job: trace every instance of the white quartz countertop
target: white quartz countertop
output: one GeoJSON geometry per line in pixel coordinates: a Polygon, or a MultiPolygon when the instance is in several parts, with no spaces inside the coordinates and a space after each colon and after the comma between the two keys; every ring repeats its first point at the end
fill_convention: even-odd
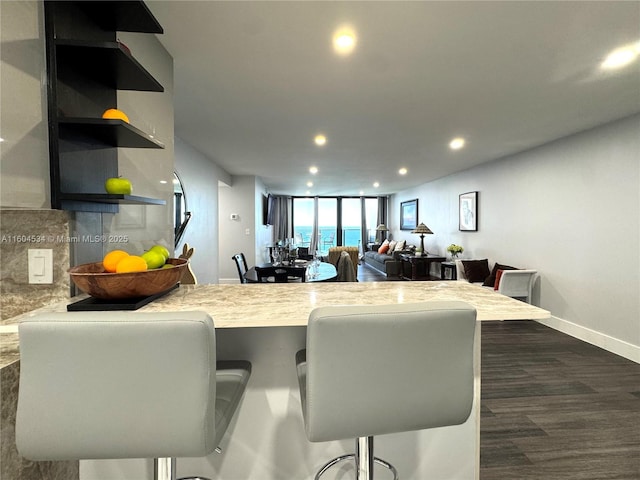
{"type": "MultiPolygon", "coordinates": [[[[217,328],[236,328],[306,326],[310,312],[316,307],[332,305],[355,305],[359,304],[376,305],[419,302],[433,300],[459,300],[467,302],[476,308],[478,320],[533,320],[550,318],[550,312],[500,294],[488,288],[459,281],[430,281],[424,282],[348,282],[277,284],[197,285],[182,286],[163,297],[140,309],[136,312],[183,311],[196,310],[205,311],[212,317],[217,328]]],[[[2,345],[0,368],[18,359],[18,337],[15,326],[22,318],[45,312],[65,312],[67,306],[71,301],[58,302],[3,322],[0,338],[2,345]]]]}
{"type": "Polygon", "coordinates": [[[166,296],[144,307],[139,311],[150,311],[203,310],[210,314],[218,328],[272,327],[283,326],[305,326],[312,308],[331,305],[354,305],[359,304],[376,305],[418,302],[432,300],[462,300],[476,307],[479,320],[545,319],[550,317],[550,312],[505,296],[485,287],[454,281],[425,282],[349,282],[277,284],[207,285],[183,286],[166,296]]]}

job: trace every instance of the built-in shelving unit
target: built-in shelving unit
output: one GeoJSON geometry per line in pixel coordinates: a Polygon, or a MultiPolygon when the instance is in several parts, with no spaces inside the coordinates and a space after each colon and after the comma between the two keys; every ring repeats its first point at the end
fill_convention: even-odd
{"type": "Polygon", "coordinates": [[[99,212],[117,212],[119,204],[165,205],[165,200],[131,195],[110,195],[103,192],[106,178],[118,176],[118,148],[162,149],[165,145],[151,135],[124,121],[101,118],[104,111],[117,105],[117,90],[163,92],[164,88],[134,57],[127,46],[117,41],[116,30],[149,33],[163,33],[162,28],[142,1],[47,1],[45,5],[45,17],[47,53],[51,199],[52,208],[99,212]]]}
{"type": "Polygon", "coordinates": [[[82,66],[84,75],[91,76],[99,82],[104,82],[107,86],[121,90],[130,90],[163,92],[164,88],[131,54],[123,44],[118,42],[94,42],[70,40],[56,40],[56,53],[59,62],[73,63],[82,66]]]}

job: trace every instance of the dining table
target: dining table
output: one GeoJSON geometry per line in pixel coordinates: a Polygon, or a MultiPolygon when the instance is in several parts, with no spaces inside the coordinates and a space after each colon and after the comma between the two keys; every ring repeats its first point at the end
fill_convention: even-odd
{"type": "MultiPolygon", "coordinates": [[[[282,269],[306,267],[307,271],[305,282],[324,282],[336,280],[337,276],[337,270],[333,264],[326,262],[318,262],[317,267],[315,271],[312,265],[312,261],[297,261],[291,265],[287,264],[276,265],[277,267],[282,269]]],[[[258,277],[255,266],[248,269],[244,276],[248,283],[258,283],[258,277]]],[[[257,266],[265,268],[275,266],[271,263],[270,263],[257,266]]]]}

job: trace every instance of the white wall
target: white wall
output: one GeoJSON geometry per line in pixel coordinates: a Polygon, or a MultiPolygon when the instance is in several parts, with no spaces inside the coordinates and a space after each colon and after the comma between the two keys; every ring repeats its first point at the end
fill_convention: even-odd
{"type": "Polygon", "coordinates": [[[226,183],[230,182],[230,175],[222,169],[207,157],[176,136],[175,141],[175,169],[183,184],[187,203],[187,210],[192,211],[192,217],[185,231],[182,241],[175,250],[177,255],[182,252],[182,248],[185,242],[195,250],[191,260],[192,269],[199,283],[218,283],[219,274],[218,237],[218,227],[219,221],[218,210],[219,180],[226,183]]]}
{"type": "Polygon", "coordinates": [[[398,229],[399,202],[413,198],[419,198],[419,218],[435,233],[424,238],[428,252],[444,254],[447,244],[456,243],[466,248],[462,258],[486,258],[490,261],[538,270],[540,277],[534,292],[534,303],[550,311],[554,318],[549,323],[555,327],[640,362],[640,114],[632,117],[550,143],[546,145],[402,192],[392,197],[390,226],[396,239],[405,238],[416,244],[419,237],[398,229]],[[479,191],[479,232],[458,232],[458,195],[469,191],[479,191]]]}
{"type": "Polygon", "coordinates": [[[265,262],[266,245],[270,242],[270,227],[262,226],[261,196],[265,191],[262,183],[256,176],[233,176],[231,186],[225,186],[220,189],[219,231],[220,283],[239,283],[238,273],[235,264],[232,260],[233,255],[240,252],[244,252],[249,267],[265,262]],[[230,214],[238,214],[238,219],[232,220],[230,214]]]}

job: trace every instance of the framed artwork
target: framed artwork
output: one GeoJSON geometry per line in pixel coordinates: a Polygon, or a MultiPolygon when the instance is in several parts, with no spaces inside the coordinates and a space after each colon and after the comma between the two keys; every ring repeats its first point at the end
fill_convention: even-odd
{"type": "Polygon", "coordinates": [[[400,230],[412,230],[417,227],[418,211],[418,199],[401,202],[400,207],[400,230]]]}
{"type": "Polygon", "coordinates": [[[464,193],[459,195],[459,231],[477,231],[478,212],[477,207],[478,191],[464,193]]]}

